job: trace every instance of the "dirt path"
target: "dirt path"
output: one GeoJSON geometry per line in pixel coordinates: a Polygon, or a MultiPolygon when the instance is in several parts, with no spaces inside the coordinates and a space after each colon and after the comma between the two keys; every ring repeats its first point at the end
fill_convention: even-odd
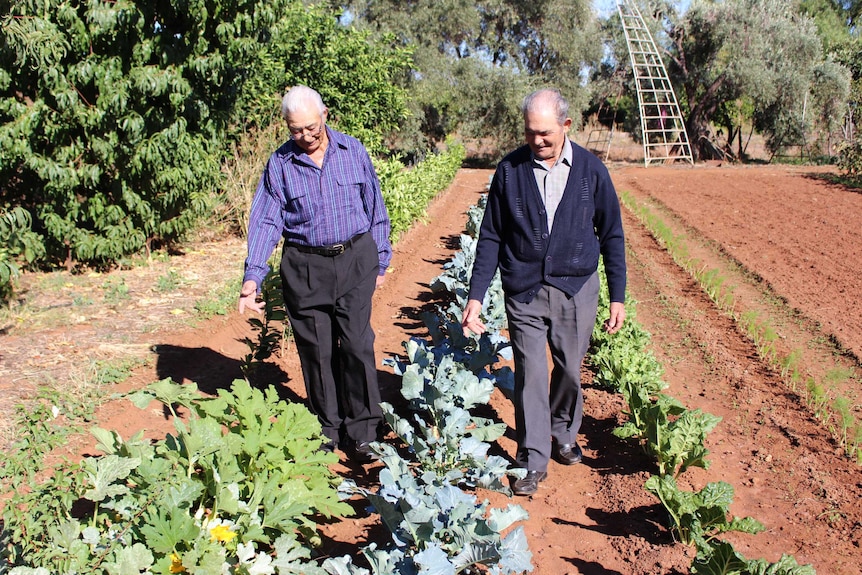
{"type": "MultiPolygon", "coordinates": [[[[800,563],[812,563],[820,574],[855,575],[862,560],[862,498],[862,471],[847,459],[823,427],[771,369],[759,359],[755,347],[725,314],[720,312],[629,212],[625,212],[630,274],[630,292],[637,301],[637,318],[653,335],[653,351],[664,364],[670,393],[687,405],[724,417],[720,426],[709,435],[711,469],[686,471],[681,483],[695,489],[713,481],[725,480],[737,490],[732,512],[738,516],[753,516],[767,526],[767,532],[752,536],[728,536],[737,550],[750,558],[778,559],[782,553],[794,554],[800,563]]],[[[585,464],[569,468],[551,462],[549,477],[535,497],[515,500],[531,514],[525,526],[536,572],[543,575],[576,574],[687,574],[693,551],[671,540],[660,504],[641,487],[654,469],[637,447],[615,439],[610,432],[621,420],[622,399],[590,385],[587,374],[584,437],[585,464]]],[[[679,220],[680,231],[696,228],[721,245],[717,224],[695,219],[685,208],[700,210],[707,197],[728,189],[734,190],[733,202],[716,195],[702,217],[714,222],[735,222],[727,228],[739,252],[744,245],[753,259],[745,261],[804,317],[827,324],[814,313],[834,301],[807,299],[781,290],[784,284],[765,275],[758,262],[783,262],[797,248],[781,242],[799,234],[760,236],[760,247],[746,236],[758,231],[733,218],[743,192],[732,182],[775,181],[784,199],[770,203],[775,210],[816,196],[803,213],[770,216],[776,227],[792,217],[827,223],[807,226],[821,234],[840,225],[829,223],[832,218],[852,216],[858,233],[862,210],[820,213],[815,208],[832,202],[823,195],[843,193],[791,170],[738,168],[672,170],[625,167],[611,171],[617,185],[679,220]],[[801,189],[799,200],[789,194],[795,183],[816,186],[801,189]]],[[[374,298],[378,359],[401,353],[401,343],[412,335],[424,335],[418,312],[434,302],[427,285],[457,248],[467,209],[484,193],[490,170],[461,170],[452,186],[431,205],[427,224],[418,225],[396,244],[391,273],[374,298]]],[[[117,390],[136,388],[162,377],[195,382],[210,392],[241,376],[238,366],[246,348],[241,339],[251,334],[246,319],[233,314],[192,329],[176,327],[127,333],[113,317],[92,320],[94,334],[113,328],[112,337],[138,349],[153,350],[117,390]]],[[[328,554],[352,553],[369,541],[385,542],[387,536],[358,504],[358,519],[322,526],[328,554]]],[[[110,402],[99,410],[98,423],[127,435],[143,427],[153,438],[164,433],[165,422],[160,413],[139,412],[124,402],[110,402]]],[[[64,328],[56,328],[50,338],[17,325],[1,338],[3,356],[0,374],[13,372],[34,342],[55,343],[64,328]]],[[[297,361],[290,348],[266,370],[265,377],[299,398],[304,395],[297,361]]],[[[237,263],[236,246],[215,250],[200,258],[204,269],[227,270],[237,263]]],[[[810,298],[834,287],[849,302],[860,290],[849,273],[827,285],[810,293],[810,298]]],[[[510,427],[514,424],[511,403],[495,393],[491,407],[510,427]]],[[[843,326],[862,326],[862,310],[846,304],[843,326]]],[[[393,397],[400,382],[381,367],[384,396],[393,397]]],[[[337,471],[373,483],[377,467],[369,466],[365,475],[343,465],[337,471]]],[[[498,442],[503,455],[515,453],[511,432],[498,442]]],[[[720,262],[721,251],[706,244],[700,257],[720,262]]],[[[496,506],[508,505],[512,500],[492,493],[484,495],[496,506]]],[[[849,327],[839,332],[848,349],[854,344],[849,327]]],[[[820,244],[837,251],[837,240],[822,237],[820,244]]],[[[84,354],[84,337],[75,337],[74,344],[84,354]]],[[[139,293],[134,280],[126,279],[131,294],[139,293]]],[[[761,213],[762,206],[746,206],[750,213],[761,213]]]]}

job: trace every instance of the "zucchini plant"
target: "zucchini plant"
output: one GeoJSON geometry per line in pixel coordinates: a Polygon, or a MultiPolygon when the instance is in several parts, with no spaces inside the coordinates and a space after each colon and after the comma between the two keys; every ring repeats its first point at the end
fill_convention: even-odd
{"type": "Polygon", "coordinates": [[[318,421],[303,405],[281,402],[271,387],[265,395],[242,380],[235,381],[231,390],[220,390],[217,397],[204,398],[193,384],[181,385],[165,379],[130,397],[138,407],[147,407],[155,398],[173,416],[175,433],[153,444],[140,433],[125,441],[114,431],[92,430],[104,455],[58,466],[44,478],[13,494],[3,509],[0,558],[13,575],[36,573],[247,573],[303,573],[324,575],[337,573],[349,560],[317,560],[311,557],[320,541],[315,522],[322,517],[350,515],[352,508],[338,498],[338,478],[328,469],[337,457],[320,449],[323,442],[318,421]],[[187,423],[177,416],[180,406],[189,414],[187,423]]]}

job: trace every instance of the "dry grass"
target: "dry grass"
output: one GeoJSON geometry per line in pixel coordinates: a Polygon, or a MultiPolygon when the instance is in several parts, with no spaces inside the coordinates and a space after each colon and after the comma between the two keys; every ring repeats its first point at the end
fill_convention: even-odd
{"type": "Polygon", "coordinates": [[[223,163],[222,170],[224,177],[224,189],[220,204],[213,216],[218,228],[224,228],[243,237],[247,236],[248,216],[253,196],[267,160],[272,152],[276,150],[287,138],[286,124],[282,121],[277,121],[264,129],[249,131],[246,137],[232,147],[230,157],[223,163]]]}

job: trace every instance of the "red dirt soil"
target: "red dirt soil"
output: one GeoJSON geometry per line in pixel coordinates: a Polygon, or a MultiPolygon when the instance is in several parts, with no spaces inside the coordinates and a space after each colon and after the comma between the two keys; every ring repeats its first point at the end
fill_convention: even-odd
{"type": "MultiPolygon", "coordinates": [[[[700,490],[707,482],[726,481],[736,489],[733,515],[754,517],[767,527],[763,534],[725,536],[743,556],[776,561],[785,552],[822,574],[858,575],[862,558],[862,473],[805,405],[804,399],[758,356],[756,347],[727,314],[719,311],[693,279],[679,267],[627,209],[624,213],[629,255],[629,292],[637,302],[636,318],[653,335],[653,351],[663,364],[669,393],[691,408],[699,408],[724,418],[708,438],[710,469],[689,469],[680,478],[681,487],[700,490]]],[[[751,273],[753,289],[739,289],[739,307],[758,306],[756,289],[770,289],[796,311],[796,331],[815,330],[814,337],[833,338],[852,353],[838,356],[855,370],[862,350],[862,299],[856,276],[862,242],[862,195],[809,176],[808,169],[777,167],[641,167],[614,165],[611,172],[618,189],[663,211],[680,230],[697,231],[710,241],[698,257],[712,266],[733,258],[751,273]]],[[[497,507],[518,503],[531,515],[524,524],[536,574],[688,574],[694,551],[672,540],[661,505],[641,487],[656,468],[637,446],[614,438],[610,431],[624,420],[622,398],[592,385],[585,371],[584,464],[566,468],[552,462],[537,495],[513,500],[496,493],[479,493],[497,507]]],[[[399,355],[406,338],[426,335],[418,314],[435,302],[427,285],[457,249],[467,210],[485,190],[491,170],[462,169],[449,189],[432,203],[426,224],[417,225],[396,244],[391,272],[373,300],[378,359],[399,355]]],[[[155,357],[119,386],[118,391],[138,388],[158,378],[197,382],[208,393],[240,377],[239,362],[247,350],[241,339],[252,334],[245,318],[234,314],[193,330],[173,328],[129,335],[132,344],[154,349],[155,357]]],[[[328,555],[354,554],[371,540],[384,545],[389,536],[358,502],[356,518],[321,526],[328,555]]],[[[129,436],[142,427],[154,438],[168,429],[161,412],[138,411],[123,401],[111,401],[99,409],[98,424],[129,436]]],[[[266,369],[265,378],[301,399],[304,395],[297,359],[289,348],[266,369]]],[[[24,350],[41,336],[18,328],[1,337],[3,361],[25,357],[24,350]]],[[[512,405],[496,391],[490,407],[511,431],[497,443],[502,454],[514,454],[512,405]]],[[[367,484],[375,481],[379,464],[360,469],[339,464],[336,471],[367,484]]],[[[236,257],[234,244],[229,249],[208,251],[207,266],[223,270],[239,264],[218,253],[236,257]]],[[[380,372],[384,400],[396,399],[400,381],[382,366],[380,372]]],[[[856,375],[845,382],[847,394],[860,382],[856,375]]],[[[115,320],[110,329],[122,331],[115,320]]]]}

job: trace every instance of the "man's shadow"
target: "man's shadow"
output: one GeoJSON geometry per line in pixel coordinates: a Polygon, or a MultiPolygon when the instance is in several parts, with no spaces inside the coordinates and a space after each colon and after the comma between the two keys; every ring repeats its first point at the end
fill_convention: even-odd
{"type": "MultiPolygon", "coordinates": [[[[194,382],[202,393],[209,395],[216,395],[220,389],[230,389],[235,380],[245,379],[240,360],[226,356],[208,347],[187,347],[163,344],[152,347],[157,356],[156,372],[159,379],[169,378],[175,382],[182,384],[194,382]]],[[[257,365],[248,375],[248,381],[254,387],[263,390],[273,385],[282,400],[304,404],[306,400],[292,391],[287,384],[292,378],[279,366],[269,361],[257,365]]]]}

